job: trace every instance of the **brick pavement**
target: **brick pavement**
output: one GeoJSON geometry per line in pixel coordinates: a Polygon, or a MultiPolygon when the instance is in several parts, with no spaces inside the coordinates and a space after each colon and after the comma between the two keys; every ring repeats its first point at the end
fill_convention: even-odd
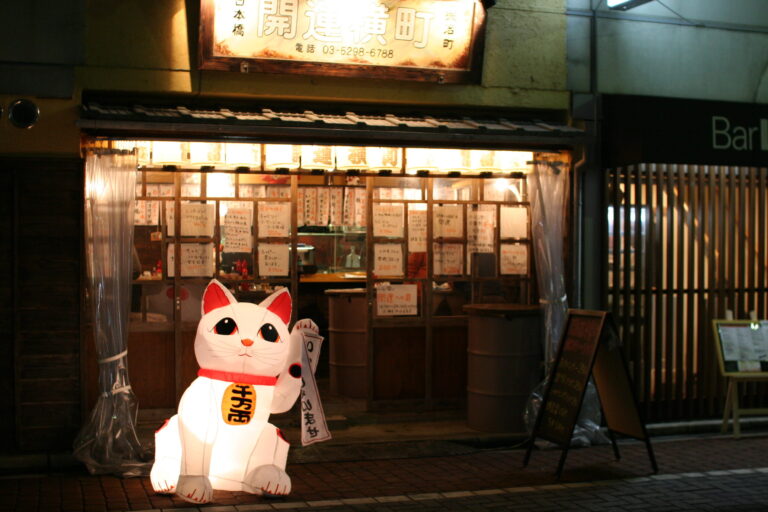
{"type": "Polygon", "coordinates": [[[620,443],[622,459],[615,462],[610,445],[571,450],[561,481],[556,481],[554,474],[560,451],[549,449],[535,450],[528,468],[521,468],[524,451],[517,449],[476,450],[462,455],[292,464],[287,469],[293,480],[293,491],[287,499],[269,500],[239,492],[214,491],[214,503],[194,508],[179,499],[154,494],[147,478],[120,478],[109,476],[91,476],[84,472],[7,477],[0,479],[0,511],[101,511],[174,509],[180,511],[230,512],[252,510],[324,509],[329,510],[483,510],[492,508],[522,510],[757,510],[768,510],[768,436],[759,435],[735,440],[728,437],[699,437],[691,439],[654,439],[653,444],[660,470],[659,475],[652,476],[644,444],[634,442],[620,443]]]}

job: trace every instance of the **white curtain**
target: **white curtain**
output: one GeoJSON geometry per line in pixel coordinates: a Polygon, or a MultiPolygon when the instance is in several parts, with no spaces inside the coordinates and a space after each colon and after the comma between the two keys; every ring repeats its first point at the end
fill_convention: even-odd
{"type": "Polygon", "coordinates": [[[135,152],[112,150],[93,150],[86,156],[86,178],[85,217],[86,231],[87,291],[90,300],[95,344],[99,368],[99,397],[88,421],[82,428],[74,442],[74,455],[85,464],[91,474],[116,474],[124,476],[136,476],[148,473],[149,466],[147,454],[142,448],[136,433],[136,419],[138,404],[129,382],[127,362],[127,334],[130,303],[133,241],[133,225],[137,159],[135,152]]]}
{"type": "Polygon", "coordinates": [[[538,287],[544,316],[545,335],[544,344],[545,367],[548,373],[555,356],[564,329],[568,306],[564,277],[563,247],[564,229],[564,210],[568,189],[568,172],[562,162],[537,162],[529,179],[532,214],[532,233],[534,246],[538,287]]]}

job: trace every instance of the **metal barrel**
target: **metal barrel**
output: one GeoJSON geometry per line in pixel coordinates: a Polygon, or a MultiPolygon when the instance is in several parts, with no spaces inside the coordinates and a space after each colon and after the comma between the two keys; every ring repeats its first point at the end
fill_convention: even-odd
{"type": "Polygon", "coordinates": [[[467,383],[467,425],[478,431],[524,433],[526,430],[523,415],[529,395],[541,379],[542,365],[541,309],[537,306],[498,304],[476,304],[464,306],[469,315],[469,325],[467,383]]]}

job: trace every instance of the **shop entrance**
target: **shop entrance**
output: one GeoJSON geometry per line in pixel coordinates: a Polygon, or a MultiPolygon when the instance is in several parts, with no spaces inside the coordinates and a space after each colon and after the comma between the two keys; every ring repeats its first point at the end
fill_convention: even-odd
{"type": "Polygon", "coordinates": [[[363,153],[357,165],[365,165],[365,150],[391,153],[373,172],[350,171],[341,163],[345,149],[328,146],[277,146],[266,144],[149,141],[109,143],[121,147],[133,144],[139,153],[134,222],[134,263],[128,349],[131,380],[143,415],[161,419],[171,412],[198,370],[193,348],[202,293],[212,277],[227,285],[239,301],[259,302],[280,286],[289,288],[294,302],[293,320],[314,319],[326,341],[317,372],[323,400],[354,411],[461,409],[465,403],[466,383],[467,318],[463,306],[480,302],[531,303],[535,298],[526,173],[535,154],[482,150],[435,150],[403,148],[346,148],[363,153]],[[466,166],[465,175],[442,167],[450,156],[466,166]],[[483,170],[472,173],[472,159],[487,161],[483,170]],[[224,151],[240,155],[240,161],[227,163],[224,151]],[[270,151],[287,151],[278,165],[270,151]],[[308,163],[325,152],[329,168],[322,161],[308,163]],[[265,165],[266,171],[253,172],[253,165],[265,165]],[[498,175],[487,169],[499,165],[498,175]]]}

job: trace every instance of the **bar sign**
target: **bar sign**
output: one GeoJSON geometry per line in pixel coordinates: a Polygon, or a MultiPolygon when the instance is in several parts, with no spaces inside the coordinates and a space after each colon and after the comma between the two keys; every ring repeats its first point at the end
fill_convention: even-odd
{"type": "Polygon", "coordinates": [[[764,151],[768,151],[768,119],[760,119],[761,127],[761,149],[764,151]]]}

